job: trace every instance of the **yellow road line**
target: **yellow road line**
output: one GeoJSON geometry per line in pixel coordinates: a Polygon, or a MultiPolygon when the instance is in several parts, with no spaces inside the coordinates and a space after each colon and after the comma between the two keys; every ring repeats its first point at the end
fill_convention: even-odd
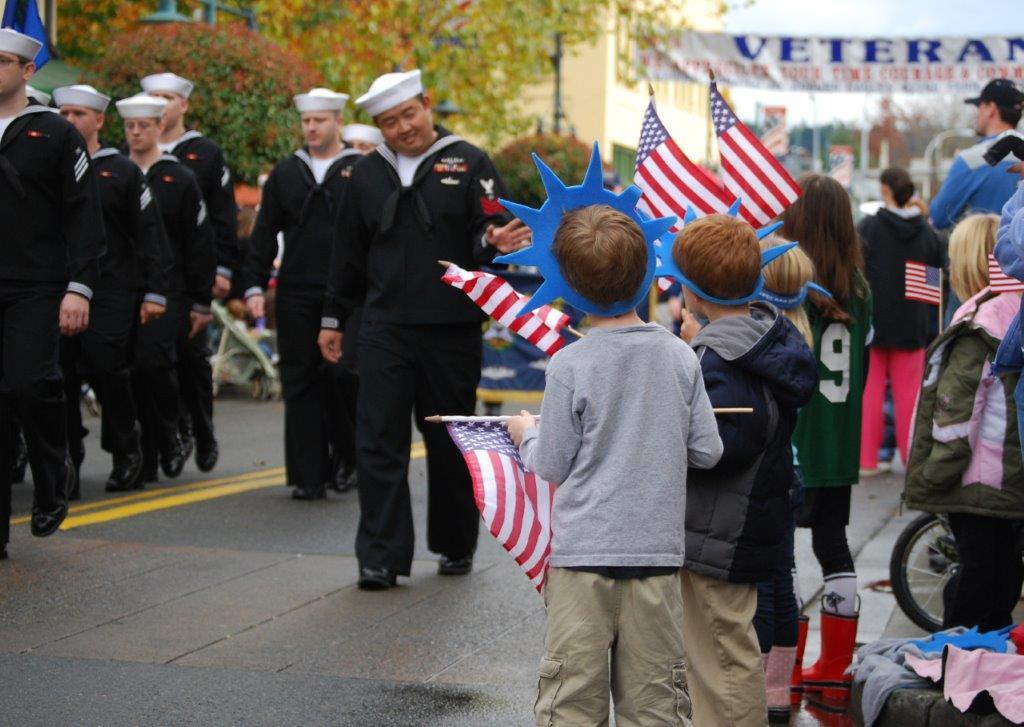
{"type": "MultiPolygon", "coordinates": [[[[264,488],[285,484],[284,467],[276,467],[239,475],[215,478],[143,491],[72,506],[60,530],[69,530],[85,526],[134,516],[145,513],[233,495],[264,488]]],[[[426,455],[425,445],[421,440],[411,444],[410,459],[419,459],[426,455]]],[[[30,522],[30,514],[10,519],[13,526],[30,522]]]]}
{"type": "MultiPolygon", "coordinates": [[[[240,475],[214,478],[177,485],[162,487],[75,505],[70,507],[70,514],[74,515],[111,506],[163,497],[173,494],[198,490],[225,484],[231,484],[263,478],[270,476],[283,475],[284,467],[276,467],[240,475]]],[[[30,514],[11,519],[11,525],[24,524],[30,520],[30,514]]]]}
{"type": "Polygon", "coordinates": [[[284,476],[276,476],[265,479],[221,485],[191,492],[185,492],[155,499],[123,505],[97,512],[74,516],[69,516],[61,526],[60,530],[70,530],[80,527],[127,518],[154,511],[176,507],[285,484],[284,476]]]}

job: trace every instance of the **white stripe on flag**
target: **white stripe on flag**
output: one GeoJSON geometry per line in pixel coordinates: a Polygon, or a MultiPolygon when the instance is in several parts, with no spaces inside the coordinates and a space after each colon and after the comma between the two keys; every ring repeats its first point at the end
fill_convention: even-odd
{"type": "MultiPolygon", "coordinates": [[[[772,210],[785,206],[785,201],[779,199],[767,188],[730,144],[724,142],[720,147],[720,152],[723,158],[727,159],[735,169],[740,178],[733,178],[730,174],[725,180],[728,188],[738,197],[742,197],[745,205],[749,207],[758,209],[762,214],[771,214],[772,210]],[[748,185],[770,208],[766,209],[751,198],[750,193],[744,189],[744,184],[748,185]]],[[[733,135],[733,131],[729,131],[728,135],[733,135]]]]}
{"type": "Polygon", "coordinates": [[[487,452],[477,450],[472,452],[472,456],[476,459],[481,472],[482,483],[484,487],[484,505],[481,511],[482,518],[489,531],[496,515],[498,494],[496,480],[491,460],[487,452]]]}

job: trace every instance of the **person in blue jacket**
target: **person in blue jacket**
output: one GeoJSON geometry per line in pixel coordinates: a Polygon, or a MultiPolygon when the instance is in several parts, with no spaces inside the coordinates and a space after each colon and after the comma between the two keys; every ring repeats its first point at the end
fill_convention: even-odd
{"type": "Polygon", "coordinates": [[[965,103],[978,107],[973,127],[982,140],[957,156],[944,183],[930,205],[932,223],[938,229],[951,228],[967,212],[990,212],[998,214],[1014,192],[1017,177],[1006,173],[1008,168],[1020,161],[1011,155],[995,166],[989,166],[982,157],[997,139],[1015,129],[1021,118],[1024,105],[1024,94],[1009,79],[997,79],[988,83],[978,97],[965,99],[965,103]]]}
{"type": "MultiPolygon", "coordinates": [[[[1016,279],[1024,281],[1024,182],[1021,178],[1024,174],[1024,163],[1017,163],[1009,168],[1010,174],[1005,175],[1017,186],[1016,191],[1002,209],[994,254],[1003,272],[1016,279]]],[[[998,349],[993,367],[997,373],[1020,372],[1024,367],[1024,341],[1021,334],[1021,314],[1019,311],[998,349]]],[[[1019,382],[1014,395],[1018,411],[1018,429],[1022,438],[1022,452],[1024,452],[1024,382],[1019,382]]]]}

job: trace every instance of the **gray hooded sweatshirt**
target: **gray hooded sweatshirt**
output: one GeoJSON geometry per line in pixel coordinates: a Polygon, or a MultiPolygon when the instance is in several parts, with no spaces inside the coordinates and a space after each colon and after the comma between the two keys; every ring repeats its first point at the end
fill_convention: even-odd
{"type": "Polygon", "coordinates": [[[551,565],[557,567],[600,566],[683,566],[684,560],[687,467],[712,468],[721,457],[722,445],[696,356],[686,344],[656,323],[612,329],[598,328],[556,354],[549,363],[539,426],[527,430],[519,450],[525,465],[543,479],[558,485],[553,505],[551,565]]]}

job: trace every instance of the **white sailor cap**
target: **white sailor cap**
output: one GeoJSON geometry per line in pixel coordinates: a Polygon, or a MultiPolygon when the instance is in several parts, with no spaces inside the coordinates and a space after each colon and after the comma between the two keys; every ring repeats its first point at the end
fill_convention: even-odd
{"type": "Polygon", "coordinates": [[[82,84],[56,88],[53,93],[54,101],[59,108],[68,105],[85,107],[101,113],[105,112],[110,102],[110,97],[98,92],[93,86],[82,84]]]}
{"type": "Polygon", "coordinates": [[[30,61],[34,60],[42,46],[41,42],[27,35],[21,33],[11,28],[2,28],[0,31],[0,52],[8,53],[30,61]]]}
{"type": "Polygon", "coordinates": [[[342,128],[342,140],[349,143],[360,142],[370,143],[376,145],[380,145],[384,141],[383,136],[377,127],[364,124],[349,124],[342,128]]]}
{"type": "Polygon", "coordinates": [[[356,104],[373,118],[407,100],[415,97],[423,93],[423,88],[420,70],[416,69],[408,72],[384,74],[376,79],[365,94],[356,100],[356,104]]]}
{"type": "Polygon", "coordinates": [[[42,105],[45,106],[49,106],[51,99],[51,95],[33,87],[30,85],[26,84],[25,91],[27,96],[32,97],[42,105]]]}
{"type": "Polygon", "coordinates": [[[293,99],[295,106],[300,113],[323,111],[342,112],[349,97],[343,93],[338,93],[325,88],[314,88],[307,93],[295,95],[293,99]]]}
{"type": "Polygon", "coordinates": [[[143,93],[115,102],[118,111],[124,119],[155,118],[160,118],[168,102],[166,99],[149,95],[143,93]]]}
{"type": "Polygon", "coordinates": [[[149,93],[157,91],[174,93],[187,99],[194,89],[194,83],[173,73],[166,72],[164,73],[152,74],[142,78],[140,83],[144,92],[149,93]]]}

